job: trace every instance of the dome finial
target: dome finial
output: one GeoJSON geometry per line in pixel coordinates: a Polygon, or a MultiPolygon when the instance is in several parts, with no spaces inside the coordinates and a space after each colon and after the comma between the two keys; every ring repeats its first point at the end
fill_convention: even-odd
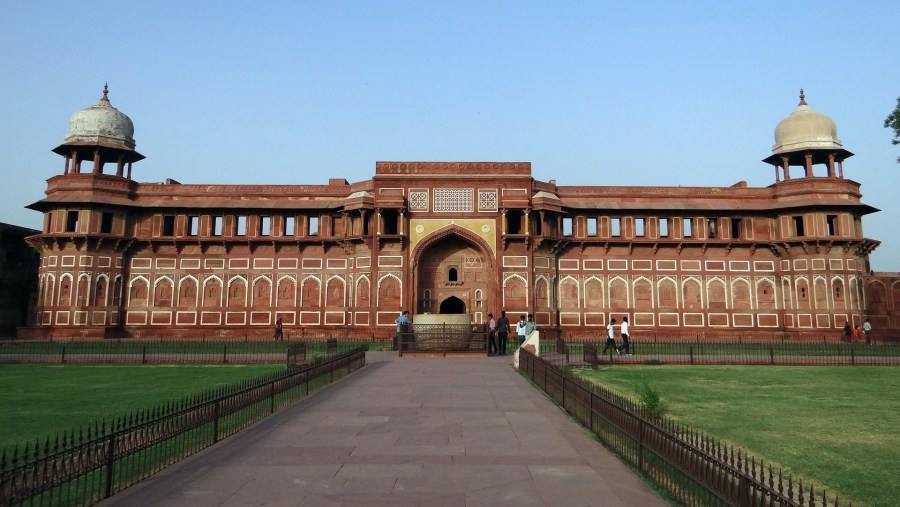
{"type": "Polygon", "coordinates": [[[797,105],[800,106],[808,105],[805,100],[805,96],[804,91],[801,87],[800,92],[800,103],[797,105]]]}
{"type": "Polygon", "coordinates": [[[109,104],[108,93],[108,82],[105,82],[103,91],[103,95],[100,100],[101,103],[104,103],[109,104]]]}

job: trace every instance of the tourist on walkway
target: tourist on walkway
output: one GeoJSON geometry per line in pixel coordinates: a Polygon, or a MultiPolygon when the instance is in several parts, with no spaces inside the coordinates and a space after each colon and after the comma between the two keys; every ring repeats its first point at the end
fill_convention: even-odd
{"type": "Polygon", "coordinates": [[[630,351],[629,340],[630,336],[629,331],[629,324],[627,316],[623,316],[622,321],[620,328],[620,333],[622,340],[622,346],[621,350],[627,355],[631,355],[630,351]]]}
{"type": "Polygon", "coordinates": [[[620,353],[616,345],[615,338],[615,332],[614,327],[616,323],[616,319],[612,318],[609,323],[607,327],[607,339],[603,350],[601,352],[605,354],[610,347],[618,354],[620,353]]]}
{"type": "Polygon", "coordinates": [[[402,333],[406,332],[408,327],[411,323],[408,310],[404,310],[400,316],[395,319],[395,323],[397,324],[396,330],[395,339],[397,350],[400,350],[402,333]]]}
{"type": "Polygon", "coordinates": [[[283,341],[283,322],[281,317],[276,319],[275,328],[273,338],[277,341],[283,341]]]}
{"type": "Polygon", "coordinates": [[[866,342],[867,346],[872,344],[871,337],[871,333],[872,327],[869,319],[867,318],[865,323],[864,323],[862,328],[865,334],[866,342]]]}
{"type": "Polygon", "coordinates": [[[845,342],[851,342],[853,329],[850,324],[849,321],[845,321],[845,325],[843,329],[843,338],[845,342]]]}
{"type": "Polygon", "coordinates": [[[497,321],[496,329],[499,342],[498,348],[501,355],[506,355],[507,351],[507,341],[510,327],[510,323],[507,317],[505,311],[501,311],[501,317],[497,321]]]}
{"type": "Polygon", "coordinates": [[[494,318],[492,313],[487,314],[489,318],[488,327],[488,351],[489,355],[493,355],[498,353],[499,351],[496,340],[497,322],[494,318]]]}
{"type": "Polygon", "coordinates": [[[536,323],[534,322],[534,318],[533,314],[528,314],[527,320],[526,323],[526,339],[530,336],[532,332],[536,330],[536,323]]]}
{"type": "Polygon", "coordinates": [[[521,347],[525,341],[527,332],[527,326],[526,317],[523,313],[520,317],[519,323],[518,321],[517,326],[518,345],[521,347]]]}

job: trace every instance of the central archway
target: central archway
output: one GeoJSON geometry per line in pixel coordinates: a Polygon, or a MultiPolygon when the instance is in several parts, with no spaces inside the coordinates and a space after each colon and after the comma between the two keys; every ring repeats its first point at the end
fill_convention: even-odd
{"type": "Polygon", "coordinates": [[[415,302],[412,307],[416,314],[466,314],[471,316],[472,322],[481,324],[484,320],[494,292],[493,260],[484,241],[472,233],[454,225],[425,238],[414,250],[415,281],[415,302]]]}
{"type": "Polygon", "coordinates": [[[466,313],[466,306],[464,301],[454,296],[446,298],[440,305],[439,312],[441,314],[462,314],[466,313]]]}

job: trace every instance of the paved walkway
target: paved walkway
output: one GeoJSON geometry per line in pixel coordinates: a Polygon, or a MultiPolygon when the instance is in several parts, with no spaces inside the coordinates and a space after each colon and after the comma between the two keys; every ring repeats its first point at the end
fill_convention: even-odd
{"type": "Polygon", "coordinates": [[[365,368],[224,441],[111,498],[100,505],[233,506],[329,506],[333,505],[524,506],[663,506],[668,505],[511,367],[511,356],[484,358],[398,358],[395,353],[369,352],[365,368]]]}

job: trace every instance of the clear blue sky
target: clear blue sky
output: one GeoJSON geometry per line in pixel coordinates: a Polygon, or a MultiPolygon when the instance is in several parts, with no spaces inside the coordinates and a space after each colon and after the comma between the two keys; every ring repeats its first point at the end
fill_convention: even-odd
{"type": "Polygon", "coordinates": [[[775,124],[795,110],[801,86],[812,109],[834,118],[845,148],[857,154],[844,164],[845,176],[862,183],[863,201],[883,211],[864,219],[865,236],[884,242],[871,258],[875,271],[900,271],[900,198],[900,152],[882,123],[900,96],[900,1],[741,2],[684,2],[298,1],[237,3],[223,0],[206,2],[5,2],[0,9],[0,126],[6,183],[0,187],[0,221],[39,229],[41,215],[22,207],[43,197],[46,179],[63,171],[63,159],[48,151],[63,142],[70,114],[96,103],[107,80],[112,104],[133,119],[138,150],[148,158],[135,165],[134,178],[148,183],[173,178],[185,183],[325,183],[330,176],[359,181],[371,178],[377,160],[466,161],[531,161],[535,178],[571,185],[728,186],[745,179],[752,187],[774,183],[774,169],[760,161],[771,153],[775,124]]]}

